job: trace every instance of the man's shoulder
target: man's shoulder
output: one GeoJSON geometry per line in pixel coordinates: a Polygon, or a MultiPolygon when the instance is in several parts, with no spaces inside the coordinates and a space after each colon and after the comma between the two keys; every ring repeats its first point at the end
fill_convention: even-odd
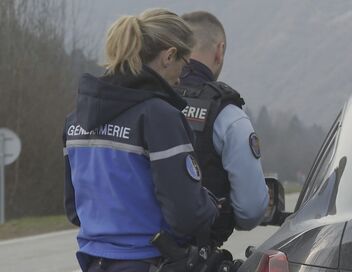
{"type": "Polygon", "coordinates": [[[220,81],[215,81],[211,82],[206,82],[203,88],[212,89],[212,91],[217,93],[218,97],[222,100],[228,102],[237,106],[241,108],[245,103],[244,99],[242,97],[239,92],[225,83],[220,81]]]}
{"type": "Polygon", "coordinates": [[[176,91],[182,96],[190,98],[195,98],[220,101],[222,103],[233,104],[240,108],[245,104],[244,100],[239,92],[238,92],[227,84],[223,82],[219,81],[211,81],[207,82],[203,82],[202,84],[189,86],[185,85],[177,86],[176,91]]]}
{"type": "Polygon", "coordinates": [[[225,93],[234,93],[239,94],[236,90],[227,84],[221,81],[211,81],[209,82],[205,82],[204,84],[205,86],[209,86],[218,91],[225,93]]]}
{"type": "Polygon", "coordinates": [[[242,119],[246,119],[249,120],[249,118],[245,111],[242,109],[232,104],[228,104],[220,111],[217,117],[216,121],[228,124],[229,125],[233,123],[242,119]]]}
{"type": "Polygon", "coordinates": [[[219,113],[219,115],[225,116],[225,120],[227,117],[231,117],[230,119],[234,120],[234,119],[236,120],[244,118],[249,119],[249,118],[245,111],[237,106],[232,104],[227,104],[219,113]]]}

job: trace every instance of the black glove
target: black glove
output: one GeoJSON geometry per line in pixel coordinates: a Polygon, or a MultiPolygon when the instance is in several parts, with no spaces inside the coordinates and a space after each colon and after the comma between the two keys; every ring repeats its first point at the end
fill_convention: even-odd
{"type": "Polygon", "coordinates": [[[219,214],[216,218],[212,226],[211,225],[210,237],[212,244],[212,246],[219,247],[231,236],[235,227],[235,220],[233,210],[230,202],[226,197],[221,198],[217,198],[214,194],[205,188],[204,189],[208,191],[210,198],[218,208],[219,214]]]}
{"type": "Polygon", "coordinates": [[[211,228],[211,239],[214,244],[214,246],[220,247],[231,235],[232,234],[235,227],[235,220],[233,210],[228,200],[223,200],[222,202],[220,198],[221,207],[220,205],[219,211],[219,215],[215,220],[211,228]]]}

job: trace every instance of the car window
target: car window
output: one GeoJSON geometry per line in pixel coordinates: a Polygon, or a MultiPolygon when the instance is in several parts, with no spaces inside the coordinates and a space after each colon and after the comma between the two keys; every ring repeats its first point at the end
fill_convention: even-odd
{"type": "Polygon", "coordinates": [[[312,177],[311,181],[308,186],[306,194],[305,199],[306,200],[310,199],[316,192],[319,187],[321,187],[329,167],[328,167],[332,159],[334,151],[334,149],[336,141],[336,134],[334,134],[334,136],[331,140],[328,145],[324,156],[319,164],[316,171],[312,177]]]}
{"type": "Polygon", "coordinates": [[[330,130],[321,148],[311,169],[300,196],[297,203],[295,210],[297,210],[301,207],[316,193],[318,189],[322,187],[323,182],[327,180],[326,177],[328,169],[333,157],[336,145],[336,140],[340,125],[341,119],[341,111],[336,120],[330,130]]]}
{"type": "Polygon", "coordinates": [[[332,200],[332,202],[328,201],[332,198],[335,187],[336,181],[336,171],[333,171],[331,175],[324,181],[324,185],[315,193],[309,198],[307,200],[302,206],[294,215],[295,220],[302,222],[311,219],[317,219],[327,215],[330,213],[333,214],[335,213],[335,199],[332,200]]]}

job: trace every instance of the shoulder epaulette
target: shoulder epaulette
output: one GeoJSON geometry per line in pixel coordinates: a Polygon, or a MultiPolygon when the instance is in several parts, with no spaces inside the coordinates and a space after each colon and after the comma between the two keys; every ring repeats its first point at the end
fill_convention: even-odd
{"type": "Polygon", "coordinates": [[[244,99],[241,96],[236,90],[230,87],[230,86],[223,82],[217,81],[213,81],[215,82],[206,82],[203,87],[207,87],[207,86],[211,88],[216,92],[218,97],[214,97],[215,99],[221,97],[223,101],[230,101],[236,105],[237,106],[241,108],[245,103],[244,99]]]}

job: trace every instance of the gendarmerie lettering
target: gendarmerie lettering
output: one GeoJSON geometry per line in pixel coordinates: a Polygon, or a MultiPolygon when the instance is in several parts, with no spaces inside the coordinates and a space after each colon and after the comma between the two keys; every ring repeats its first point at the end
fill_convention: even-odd
{"type": "Polygon", "coordinates": [[[110,124],[106,124],[102,126],[93,130],[89,131],[84,130],[80,125],[72,125],[68,127],[67,134],[69,136],[92,135],[96,135],[111,136],[119,138],[128,139],[130,138],[130,133],[131,129],[128,127],[121,126],[110,124]]]}
{"type": "Polygon", "coordinates": [[[205,108],[196,107],[190,106],[186,106],[184,110],[182,112],[185,116],[187,118],[191,118],[205,120],[207,112],[207,109],[205,108]]]}

